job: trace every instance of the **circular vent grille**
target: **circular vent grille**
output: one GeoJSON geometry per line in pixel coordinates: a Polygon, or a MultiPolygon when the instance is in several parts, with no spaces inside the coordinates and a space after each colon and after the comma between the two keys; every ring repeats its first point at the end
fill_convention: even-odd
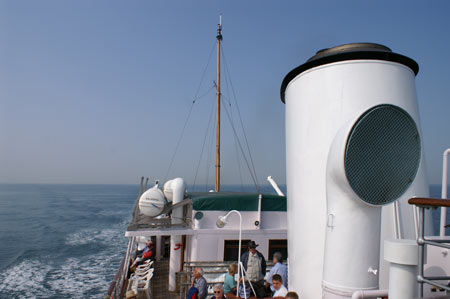
{"type": "Polygon", "coordinates": [[[389,203],[400,197],[412,183],[417,173],[420,161],[421,149],[419,133],[414,121],[407,112],[398,107],[390,105],[379,105],[370,109],[363,114],[352,128],[347,141],[345,155],[345,169],[347,178],[351,187],[363,201],[372,205],[381,205],[389,203]]]}

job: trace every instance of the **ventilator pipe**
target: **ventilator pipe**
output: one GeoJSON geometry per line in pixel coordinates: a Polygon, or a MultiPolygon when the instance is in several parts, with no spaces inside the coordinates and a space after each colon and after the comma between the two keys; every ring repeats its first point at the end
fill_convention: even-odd
{"type": "Polygon", "coordinates": [[[278,185],[272,177],[273,176],[269,176],[268,175],[267,180],[271,185],[279,196],[285,196],[283,192],[281,190],[278,185]]]}
{"type": "Polygon", "coordinates": [[[344,124],[335,136],[329,150],[326,173],[327,215],[328,221],[326,231],[322,285],[324,298],[351,298],[354,292],[374,290],[378,289],[378,278],[380,242],[381,207],[370,205],[360,199],[350,186],[346,177],[344,161],[347,138],[359,115],[344,124]]]}
{"type": "Polygon", "coordinates": [[[262,203],[262,195],[261,192],[258,196],[258,215],[257,219],[254,223],[256,229],[259,229],[261,226],[261,219],[262,203]]]}
{"type": "Polygon", "coordinates": [[[417,241],[405,239],[401,240],[385,240],[384,245],[384,259],[390,263],[389,272],[389,299],[417,298],[417,269],[419,257],[417,241]]]}
{"type": "Polygon", "coordinates": [[[354,299],[366,299],[370,298],[387,297],[388,295],[388,290],[373,290],[367,291],[359,290],[355,292],[354,292],[351,298],[354,299]]]}
{"type": "MultiPolygon", "coordinates": [[[[181,270],[182,246],[182,236],[177,235],[175,236],[171,236],[170,249],[169,276],[169,291],[176,291],[176,273],[181,270]]],[[[174,205],[183,201],[186,187],[185,181],[181,178],[177,178],[165,184],[165,185],[170,186],[170,190],[166,190],[171,193],[172,199],[172,204],[174,205]]],[[[181,224],[183,221],[183,206],[172,209],[171,220],[171,224],[181,224]]]]}

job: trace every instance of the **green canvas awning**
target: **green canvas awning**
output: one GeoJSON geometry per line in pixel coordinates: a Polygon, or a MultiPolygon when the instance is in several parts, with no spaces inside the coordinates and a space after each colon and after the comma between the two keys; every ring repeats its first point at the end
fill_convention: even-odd
{"type": "MultiPolygon", "coordinates": [[[[258,211],[258,193],[221,192],[217,193],[213,192],[204,192],[200,193],[189,193],[187,197],[193,200],[193,209],[199,211],[228,211],[232,210],[245,211],[258,211]]],[[[262,194],[262,211],[287,211],[286,196],[281,196],[269,194],[262,194]]]]}

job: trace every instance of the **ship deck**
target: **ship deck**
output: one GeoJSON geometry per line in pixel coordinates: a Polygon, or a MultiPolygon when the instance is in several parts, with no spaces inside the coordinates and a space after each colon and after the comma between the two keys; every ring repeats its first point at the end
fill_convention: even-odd
{"type": "Polygon", "coordinates": [[[152,285],[151,283],[152,291],[152,299],[176,299],[180,297],[179,293],[171,292],[168,291],[168,286],[169,264],[169,260],[165,259],[166,260],[155,261],[155,267],[154,275],[152,279],[152,285]]]}

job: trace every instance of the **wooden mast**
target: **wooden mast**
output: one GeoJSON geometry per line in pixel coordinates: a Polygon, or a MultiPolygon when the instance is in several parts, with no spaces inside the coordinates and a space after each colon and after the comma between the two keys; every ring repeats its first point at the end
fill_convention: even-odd
{"type": "Polygon", "coordinates": [[[218,25],[217,36],[216,35],[217,41],[217,85],[216,89],[217,99],[217,118],[216,141],[216,173],[215,192],[220,192],[220,99],[221,95],[220,88],[220,50],[221,46],[222,34],[221,15],[220,17],[220,21],[218,25]]]}

